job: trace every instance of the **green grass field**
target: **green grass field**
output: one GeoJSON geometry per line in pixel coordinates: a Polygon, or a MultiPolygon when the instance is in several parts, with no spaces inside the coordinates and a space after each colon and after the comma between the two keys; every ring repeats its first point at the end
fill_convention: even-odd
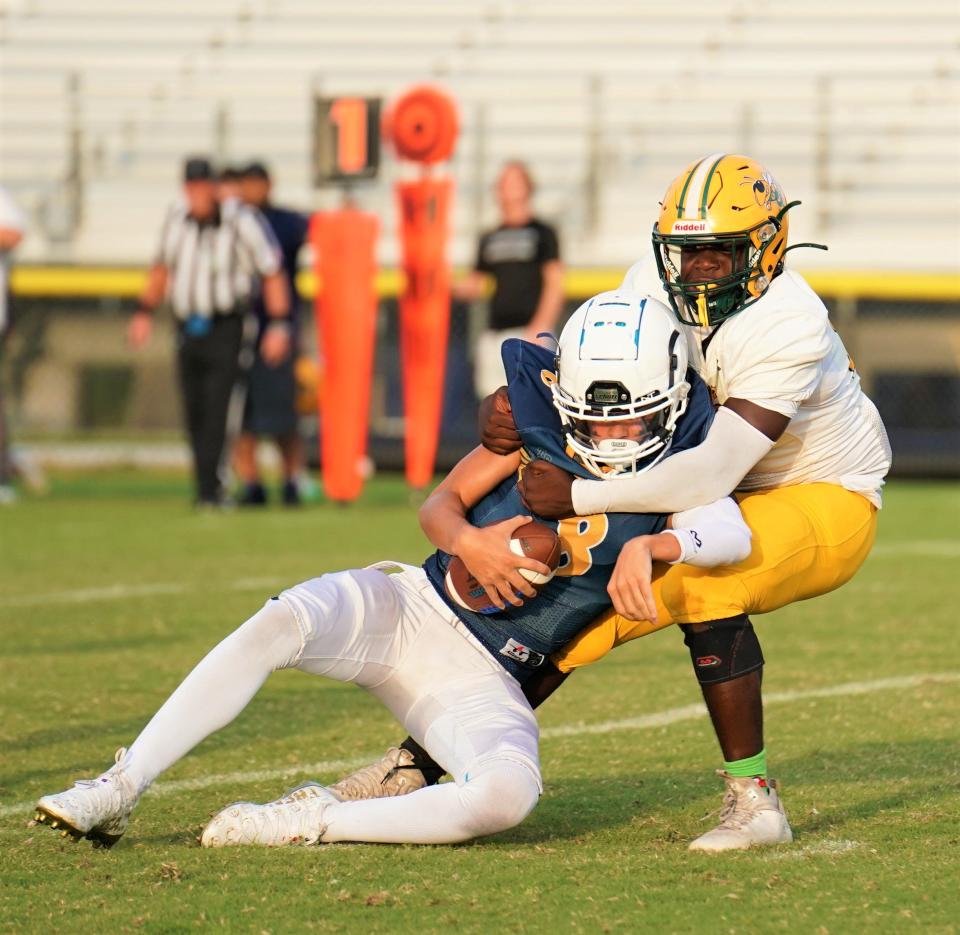
{"type": "Polygon", "coordinates": [[[780,777],[796,837],[793,846],[721,856],[690,855],[685,843],[711,825],[723,786],[712,774],[720,759],[706,716],[683,710],[700,699],[685,650],[675,629],[629,645],[571,679],[542,709],[545,797],[522,827],[477,844],[432,848],[349,845],[282,850],[201,851],[195,840],[211,812],[236,798],[268,799],[308,777],[331,781],[347,767],[378,755],[404,733],[363,691],[293,672],[275,674],[244,714],[167,773],[143,800],[124,839],[112,851],[97,851],[30,824],[32,800],[109,766],[115,748],[130,741],[200,655],[287,583],[384,558],[418,561],[427,549],[401,483],[379,478],[354,507],[313,506],[300,511],[196,516],[188,510],[183,479],[160,475],[111,474],[56,478],[52,494],[0,511],[2,665],[0,734],[1,932],[412,932],[907,932],[960,931],[960,658],[955,649],[958,585],[960,494],[952,484],[890,484],[877,549],[857,578],[841,591],[758,621],[766,655],[767,737],[773,775],[780,777]]]}

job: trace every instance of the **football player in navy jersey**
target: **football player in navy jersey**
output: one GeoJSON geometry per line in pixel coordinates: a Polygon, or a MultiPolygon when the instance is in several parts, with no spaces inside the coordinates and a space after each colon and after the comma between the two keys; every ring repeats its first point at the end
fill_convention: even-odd
{"type": "MultiPolygon", "coordinates": [[[[605,477],[640,472],[677,450],[699,444],[713,414],[705,388],[688,369],[686,345],[669,310],[659,303],[628,292],[604,293],[582,305],[563,332],[556,359],[545,350],[515,341],[505,353],[515,418],[526,449],[501,457],[481,447],[460,461],[420,509],[421,525],[438,550],[421,568],[391,562],[322,576],[283,591],[203,658],[108,772],[38,801],[37,820],[108,846],[121,837],[139,797],[159,774],[240,713],[272,671],[289,667],[361,685],[381,701],[454,779],[401,797],[348,801],[317,783],[308,783],[265,805],[237,802],[215,815],[200,837],[203,846],[308,844],[341,841],[436,844],[457,842],[513,828],[533,809],[541,791],[537,722],[521,685],[548,657],[612,603],[608,592],[621,552],[641,552],[649,559],[711,565],[732,562],[750,551],[750,534],[731,499],[668,518],[659,514],[605,514],[558,522],[564,556],[557,574],[537,593],[519,571],[549,573],[548,567],[510,550],[511,533],[531,518],[522,503],[518,480],[530,457],[551,461],[583,476],[605,477]],[[443,574],[455,554],[484,587],[497,611],[483,616],[463,609],[446,593],[443,574]]],[[[650,610],[649,576],[635,598],[650,610]]]]}
{"type": "MultiPolygon", "coordinates": [[[[609,514],[556,521],[533,518],[557,526],[562,545],[561,563],[556,576],[534,602],[512,605],[514,590],[533,593],[492,540],[497,523],[527,519],[517,475],[533,460],[548,461],[586,479],[646,469],[668,454],[700,445],[714,413],[705,384],[687,370],[686,346],[676,325],[661,314],[659,303],[616,293],[598,296],[573,318],[558,360],[563,379],[558,382],[556,355],[542,347],[512,338],[504,344],[503,355],[514,415],[525,445],[516,462],[495,461],[476,452],[458,466],[423,509],[422,521],[429,538],[441,547],[423,566],[434,587],[472,633],[521,682],[584,626],[582,620],[611,606],[607,585],[624,544],[635,538],[660,533],[667,527],[667,517],[661,514],[609,514]],[[443,581],[453,553],[461,557],[501,612],[490,616],[466,611],[448,596],[443,581]],[[448,508],[473,500],[493,483],[494,487],[467,510],[462,524],[449,523],[448,508]]],[[[733,502],[714,508],[737,513],[733,502]]]]}

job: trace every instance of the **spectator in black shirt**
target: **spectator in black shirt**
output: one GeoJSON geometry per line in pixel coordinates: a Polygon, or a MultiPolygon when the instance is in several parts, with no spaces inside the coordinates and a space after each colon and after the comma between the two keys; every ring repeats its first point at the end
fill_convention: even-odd
{"type": "Polygon", "coordinates": [[[454,297],[473,302],[483,294],[490,278],[494,282],[487,327],[478,340],[474,353],[475,387],[479,398],[483,398],[505,382],[499,347],[508,338],[516,336],[534,342],[538,333],[554,331],[563,303],[563,271],[557,235],[554,228],[535,217],[532,210],[533,180],[525,164],[512,160],[502,168],[495,188],[501,216],[501,225],[481,237],[474,270],[454,287],[454,297]]]}
{"type": "Polygon", "coordinates": [[[295,402],[296,388],[294,367],[297,351],[300,297],[296,286],[297,258],[307,233],[308,221],[303,214],[276,206],[270,201],[271,181],[267,168],[262,163],[253,163],[240,172],[240,196],[245,204],[258,208],[280,246],[283,269],[291,298],[289,323],[293,352],[277,364],[267,363],[260,352],[260,343],[269,321],[262,294],[257,296],[254,303],[259,329],[256,353],[250,369],[243,427],[234,446],[234,467],[244,487],[239,499],[241,505],[264,505],[267,501],[267,494],[260,475],[256,457],[258,437],[271,436],[280,451],[283,473],[282,501],[289,506],[300,503],[298,480],[304,466],[303,442],[298,431],[298,419],[295,402]]]}

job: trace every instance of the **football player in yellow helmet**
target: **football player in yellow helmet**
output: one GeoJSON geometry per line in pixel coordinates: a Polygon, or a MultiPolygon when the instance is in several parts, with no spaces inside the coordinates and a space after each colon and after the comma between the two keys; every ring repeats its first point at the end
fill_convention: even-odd
{"type": "MultiPolygon", "coordinates": [[[[658,602],[658,622],[641,621],[628,602],[613,600],[618,612],[578,635],[553,661],[563,673],[595,660],[614,646],[670,622],[680,623],[723,753],[727,793],[737,805],[717,826],[690,844],[693,849],[715,851],[790,840],[764,789],[767,778],[759,673],[723,667],[746,654],[763,659],[748,617],[838,588],[854,575],[871,549],[891,450],[877,410],[864,393],[841,340],[830,324],[827,308],[802,277],[783,262],[788,250],[788,212],[798,202],[788,202],[772,173],[748,156],[716,153],[693,162],[668,186],[652,236],[652,251],[627,272],[624,286],[642,294],[666,294],[679,319],[688,325],[691,361],[713,392],[719,408],[705,442],[638,477],[601,483],[564,477],[550,464],[525,471],[525,503],[541,517],[686,508],[734,492],[753,535],[754,551],[747,561],[699,576],[673,568],[658,571],[653,590],[658,602]]],[[[626,584],[648,572],[630,563],[624,551],[620,559],[626,584]]]]}
{"type": "Polygon", "coordinates": [[[713,326],[760,299],[782,268],[788,240],[788,211],[800,202],[787,202],[779,183],[762,165],[747,156],[716,154],[695,161],[671,182],[663,199],[659,218],[653,229],[653,242],[659,275],[675,313],[682,322],[703,327],[713,326]],[[711,269],[693,262],[695,256],[713,253],[711,269]]]}
{"type": "MultiPolygon", "coordinates": [[[[633,588],[650,581],[651,567],[634,562],[626,547],[621,553],[609,588],[617,612],[603,616],[552,658],[554,672],[545,671],[540,700],[570,671],[595,661],[615,646],[670,624],[680,624],[723,755],[726,792],[720,823],[689,844],[694,851],[721,851],[790,841],[793,835],[767,772],[761,697],[762,649],[748,617],[839,588],[855,574],[872,547],[891,450],[879,415],[862,390],[841,340],[831,326],[826,307],[800,275],[786,266],[789,203],[771,173],[750,157],[717,153],[691,163],[669,186],[652,234],[652,249],[626,273],[624,288],[660,299],[664,291],[687,331],[691,363],[713,392],[719,408],[704,442],[638,475],[601,481],[577,479],[544,460],[528,463],[520,482],[525,504],[538,516],[561,518],[607,512],[679,511],[734,493],[754,539],[749,559],[723,568],[703,571],[660,565],[651,578],[658,619],[646,618],[629,596],[633,588]]],[[[481,405],[484,446],[503,456],[520,446],[506,394],[498,391],[481,405]]],[[[412,780],[434,781],[429,764],[410,746],[411,768],[382,770],[380,795],[412,780]]]]}

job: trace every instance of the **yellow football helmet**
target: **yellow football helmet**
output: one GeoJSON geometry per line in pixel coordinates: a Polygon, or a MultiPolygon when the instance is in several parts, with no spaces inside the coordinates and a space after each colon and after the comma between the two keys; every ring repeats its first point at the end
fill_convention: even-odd
{"type": "Polygon", "coordinates": [[[693,163],[671,183],[662,201],[660,217],[653,229],[653,245],[660,276],[678,319],[689,325],[713,326],[760,299],[782,267],[788,239],[788,210],[800,202],[787,202],[780,185],[760,163],[746,156],[715,153],[693,163]],[[730,252],[732,267],[731,274],[708,282],[684,283],[681,277],[681,255],[683,250],[709,245],[730,252]]]}

